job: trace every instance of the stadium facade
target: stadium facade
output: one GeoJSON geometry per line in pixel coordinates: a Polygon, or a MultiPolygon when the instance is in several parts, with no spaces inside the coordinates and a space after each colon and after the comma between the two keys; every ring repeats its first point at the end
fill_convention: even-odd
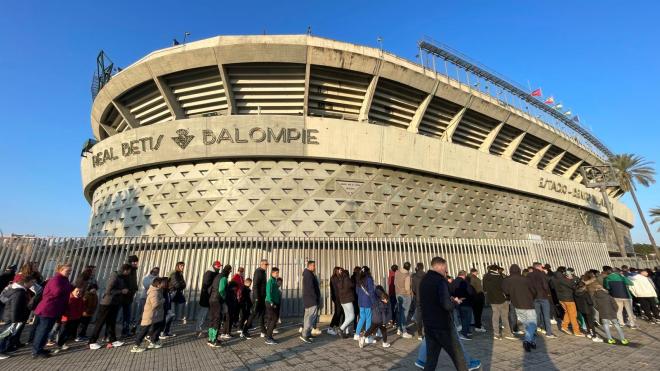
{"type": "MultiPolygon", "coordinates": [[[[96,237],[157,236],[203,236],[271,238],[443,238],[517,240],[555,240],[605,243],[612,253],[618,249],[601,193],[583,186],[579,167],[605,164],[605,156],[579,139],[508,103],[442,74],[378,49],[305,35],[297,36],[221,36],[155,51],[113,76],[94,98],[91,119],[94,136],[99,141],[81,161],[84,194],[92,209],[88,235],[96,237]]],[[[612,202],[617,224],[629,247],[633,216],[628,208],[615,198],[612,202]]]]}

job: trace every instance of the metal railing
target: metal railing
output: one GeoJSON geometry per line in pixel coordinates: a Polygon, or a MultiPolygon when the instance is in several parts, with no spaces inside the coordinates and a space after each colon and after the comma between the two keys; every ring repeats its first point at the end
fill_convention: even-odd
{"type": "Polygon", "coordinates": [[[178,261],[186,262],[184,274],[187,285],[185,292],[187,301],[186,318],[194,318],[197,312],[202,275],[216,259],[235,268],[242,266],[250,277],[262,258],[268,259],[272,267],[278,266],[283,279],[282,312],[283,316],[300,316],[304,310],[302,303],[302,272],[308,259],[316,260],[322,299],[322,314],[330,313],[330,294],[329,279],[335,265],[352,271],[353,267],[366,265],[370,267],[376,284],[386,287],[389,267],[393,264],[401,265],[408,260],[413,266],[421,261],[427,268],[432,257],[441,256],[448,260],[450,274],[454,275],[461,269],[477,268],[482,274],[488,265],[495,263],[507,268],[515,263],[524,268],[536,261],[550,264],[554,267],[561,265],[573,267],[577,272],[612,264],[605,243],[527,240],[399,238],[320,238],[182,237],[66,238],[0,237],[0,268],[15,264],[19,267],[27,261],[37,261],[44,277],[50,277],[59,262],[69,262],[73,265],[72,280],[89,264],[98,266],[96,275],[102,295],[107,278],[132,254],[139,256],[138,281],[155,266],[160,267],[162,275],[169,275],[178,261]]]}

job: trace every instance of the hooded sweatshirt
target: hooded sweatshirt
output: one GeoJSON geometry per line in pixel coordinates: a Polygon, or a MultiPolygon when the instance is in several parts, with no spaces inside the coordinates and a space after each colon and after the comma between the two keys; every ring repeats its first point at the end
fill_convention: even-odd
{"type": "Polygon", "coordinates": [[[633,284],[630,288],[631,293],[638,298],[654,298],[657,296],[654,284],[650,279],[651,278],[646,277],[641,274],[635,274],[630,277],[630,279],[633,284]]]}
{"type": "Polygon", "coordinates": [[[519,266],[514,263],[510,268],[510,276],[504,279],[502,288],[504,293],[509,297],[513,306],[517,309],[534,309],[534,305],[533,301],[536,295],[536,294],[528,278],[521,275],[521,270],[519,266]]]}

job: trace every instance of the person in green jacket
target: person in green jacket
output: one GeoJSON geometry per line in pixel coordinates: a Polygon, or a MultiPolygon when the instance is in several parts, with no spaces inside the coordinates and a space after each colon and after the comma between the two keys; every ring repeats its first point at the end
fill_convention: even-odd
{"type": "Polygon", "coordinates": [[[226,307],[226,298],[228,281],[228,277],[232,269],[231,265],[225,265],[221,273],[217,275],[214,279],[210,289],[209,306],[209,312],[211,315],[211,325],[208,331],[208,345],[212,347],[219,347],[221,343],[218,339],[219,330],[222,324],[223,314],[227,312],[226,307]]]}
{"type": "Polygon", "coordinates": [[[273,345],[278,343],[273,338],[273,332],[278,321],[280,310],[281,292],[277,281],[279,277],[279,270],[277,267],[273,267],[271,271],[271,276],[267,282],[266,287],[266,319],[267,317],[266,326],[266,339],[265,343],[269,345],[273,345]]]}

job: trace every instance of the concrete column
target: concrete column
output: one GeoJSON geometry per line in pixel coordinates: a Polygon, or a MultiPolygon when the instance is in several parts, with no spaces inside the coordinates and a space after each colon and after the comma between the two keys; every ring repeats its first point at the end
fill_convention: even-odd
{"type": "Polygon", "coordinates": [[[408,127],[407,131],[414,133],[418,133],[418,129],[421,122],[430,103],[435,95],[436,92],[439,85],[439,81],[436,81],[431,91],[418,107],[408,127]]]}
{"type": "Polygon", "coordinates": [[[473,97],[474,96],[470,95],[467,102],[464,106],[450,121],[446,129],[441,138],[443,141],[451,143],[453,135],[458,125],[462,119],[465,113],[471,104],[473,97]]]}
{"type": "Polygon", "coordinates": [[[575,164],[566,170],[566,171],[562,176],[567,179],[571,179],[570,178],[579,168],[583,163],[585,161],[581,160],[575,164]]]}
{"type": "Polygon", "coordinates": [[[556,166],[561,160],[566,153],[566,151],[562,151],[562,152],[549,161],[549,163],[545,166],[544,171],[553,172],[553,171],[556,166]]]}
{"type": "Polygon", "coordinates": [[[370,109],[377,84],[379,77],[378,75],[374,75],[368,87],[362,104],[359,112],[358,121],[363,122],[368,120],[368,116],[370,109]]]}
{"type": "Polygon", "coordinates": [[[526,135],[526,132],[523,132],[520,134],[515,138],[514,138],[504,151],[502,155],[502,157],[506,158],[511,159],[513,155],[526,135]]]}
{"type": "Polygon", "coordinates": [[[504,125],[506,121],[506,120],[499,124],[488,134],[479,148],[479,151],[486,153],[489,153],[489,150],[492,145],[492,144],[504,125]]]}
{"type": "Polygon", "coordinates": [[[110,136],[117,134],[117,130],[108,125],[100,123],[102,124],[100,124],[104,131],[110,136]]]}
{"type": "Polygon", "coordinates": [[[310,81],[311,62],[310,59],[311,52],[309,46],[307,49],[306,61],[305,72],[305,79],[304,96],[303,115],[305,118],[308,114],[309,87],[310,81]]]}
{"type": "Polygon", "coordinates": [[[537,167],[540,162],[543,158],[552,145],[548,144],[536,153],[533,158],[532,158],[528,164],[529,166],[533,167],[537,167]]]}
{"type": "Polygon", "coordinates": [[[234,99],[231,84],[227,72],[226,67],[222,64],[219,63],[218,66],[219,71],[223,85],[226,96],[228,109],[228,115],[235,114],[237,112],[234,99]]]}
{"type": "Polygon", "coordinates": [[[174,95],[172,91],[166,83],[163,77],[159,76],[158,77],[154,76],[153,78],[156,85],[171,113],[173,118],[176,120],[187,118],[181,106],[174,95]]]}
{"type": "Polygon", "coordinates": [[[129,109],[116,99],[115,99],[111,101],[113,102],[112,103],[122,117],[132,129],[139,127],[139,124],[135,118],[129,110],[129,109]]]}

